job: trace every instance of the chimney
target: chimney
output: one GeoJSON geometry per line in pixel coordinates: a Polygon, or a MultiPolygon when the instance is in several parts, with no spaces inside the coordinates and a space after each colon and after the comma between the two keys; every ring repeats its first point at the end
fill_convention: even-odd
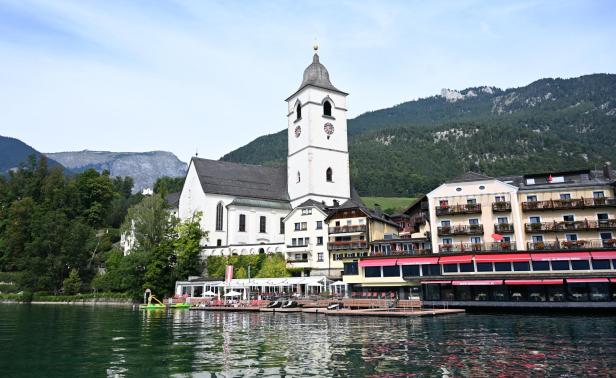
{"type": "Polygon", "coordinates": [[[376,215],[380,217],[381,215],[382,217],[382,213],[381,209],[380,204],[376,203],[374,205],[374,211],[376,215]]]}
{"type": "Polygon", "coordinates": [[[339,201],[335,199],[333,201],[333,205],[334,207],[338,207],[339,205],[339,201]]]}
{"type": "Polygon", "coordinates": [[[611,163],[611,162],[608,161],[607,163],[606,161],[603,167],[603,174],[605,179],[607,180],[611,180],[615,178],[613,174],[611,163]]]}

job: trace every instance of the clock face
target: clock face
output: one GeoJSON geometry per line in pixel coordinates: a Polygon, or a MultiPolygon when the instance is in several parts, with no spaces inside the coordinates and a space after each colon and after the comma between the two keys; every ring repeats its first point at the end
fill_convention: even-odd
{"type": "Polygon", "coordinates": [[[299,137],[301,134],[301,127],[299,126],[297,126],[294,131],[296,137],[299,137]]]}
{"type": "Polygon", "coordinates": [[[327,135],[332,135],[334,131],[334,126],[330,123],[326,123],[324,126],[324,130],[327,135]]]}

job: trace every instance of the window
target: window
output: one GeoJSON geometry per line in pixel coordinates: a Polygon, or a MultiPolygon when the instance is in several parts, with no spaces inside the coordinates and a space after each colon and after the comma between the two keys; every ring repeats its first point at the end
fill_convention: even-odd
{"type": "Polygon", "coordinates": [[[239,217],[239,231],[241,232],[245,232],[246,230],[246,218],[245,214],[240,214],[239,217]]]}
{"type": "Polygon", "coordinates": [[[477,272],[492,272],[493,270],[493,268],[492,263],[477,263],[477,272]]]}
{"type": "Polygon", "coordinates": [[[292,246],[297,246],[297,238],[292,238],[292,246]]]}
{"type": "Polygon", "coordinates": [[[358,263],[356,262],[351,262],[349,263],[344,263],[344,275],[357,275],[359,274],[358,263]]]}
{"type": "Polygon", "coordinates": [[[395,266],[384,266],[383,269],[383,277],[399,277],[400,275],[400,269],[398,265],[393,265],[395,266]]]}
{"type": "Polygon", "coordinates": [[[422,265],[422,275],[425,276],[437,276],[441,274],[440,265],[438,264],[426,264],[422,265]]]}
{"type": "Polygon", "coordinates": [[[574,215],[563,215],[563,221],[568,222],[574,222],[575,218],[574,220],[574,215]]]}
{"type": "Polygon", "coordinates": [[[517,272],[518,271],[530,271],[530,263],[528,262],[513,262],[513,270],[517,272]]]}
{"type": "Polygon", "coordinates": [[[327,182],[331,182],[333,181],[332,176],[333,172],[332,174],[332,170],[331,168],[327,168],[326,173],[326,180],[327,182]]]}
{"type": "Polygon", "coordinates": [[[597,214],[597,219],[600,221],[607,221],[608,219],[609,218],[607,213],[601,213],[597,214]]]}
{"type": "Polygon", "coordinates": [[[527,201],[530,202],[536,202],[537,200],[537,196],[535,195],[528,195],[527,197],[527,201]]]}
{"type": "Polygon", "coordinates": [[[532,224],[537,224],[541,222],[540,217],[538,216],[531,216],[533,217],[529,217],[529,222],[532,224]]]}
{"type": "Polygon", "coordinates": [[[408,276],[415,277],[420,276],[420,266],[418,265],[403,265],[402,268],[402,273],[403,277],[410,277],[408,276]]]}
{"type": "Polygon", "coordinates": [[[610,261],[608,260],[592,260],[592,268],[596,270],[599,270],[610,269],[610,261]]]}
{"type": "Polygon", "coordinates": [[[533,235],[532,238],[532,242],[534,243],[538,243],[543,242],[543,236],[541,235],[533,235]]]}
{"type": "Polygon", "coordinates": [[[572,260],[571,263],[572,270],[588,270],[590,269],[590,265],[588,260],[572,260]]]}
{"type": "Polygon", "coordinates": [[[298,120],[302,118],[301,111],[301,105],[299,102],[296,107],[296,120],[298,120]]]}
{"type": "Polygon", "coordinates": [[[347,226],[351,226],[352,224],[352,220],[347,220],[347,226]]]}
{"type": "Polygon", "coordinates": [[[563,260],[554,260],[556,261],[551,261],[552,269],[553,270],[570,270],[569,261],[563,260]]]}
{"type": "Polygon", "coordinates": [[[444,208],[448,206],[448,200],[440,200],[439,202],[439,206],[442,208],[444,208]]]}
{"type": "Polygon", "coordinates": [[[217,241],[216,245],[218,246],[222,246],[222,240],[221,239],[217,239],[217,241]]]}
{"type": "Polygon", "coordinates": [[[216,212],[216,231],[222,231],[223,229],[223,206],[222,202],[217,203],[216,212]]]}
{"type": "Polygon", "coordinates": [[[551,178],[553,179],[551,180],[550,181],[548,177],[548,182],[555,183],[563,183],[564,181],[564,176],[555,176],[551,178]]]}
{"type": "Polygon", "coordinates": [[[476,244],[480,244],[481,242],[481,237],[471,237],[470,240],[470,242],[476,244]]]}
{"type": "Polygon", "coordinates": [[[323,222],[321,221],[316,221],[316,228],[317,230],[321,230],[323,227],[323,222]]]}
{"type": "Polygon", "coordinates": [[[565,236],[567,241],[575,241],[579,240],[577,238],[577,234],[566,234],[565,236]]]}
{"type": "Polygon", "coordinates": [[[301,214],[304,215],[311,215],[312,213],[312,209],[310,208],[304,208],[303,210],[302,208],[301,214]]]}
{"type": "Polygon", "coordinates": [[[499,195],[497,196],[495,196],[495,202],[505,202],[505,196],[499,195]]]}
{"type": "Polygon", "coordinates": [[[458,272],[458,264],[443,264],[443,272],[446,273],[454,273],[458,272]]]}
{"type": "Polygon", "coordinates": [[[331,114],[332,107],[330,102],[326,100],[323,104],[323,114],[326,116],[331,116],[332,112],[331,114]]]}
{"type": "Polygon", "coordinates": [[[600,235],[601,240],[611,240],[612,238],[612,233],[610,232],[601,232],[600,235]]]}
{"type": "Polygon", "coordinates": [[[471,198],[467,199],[467,204],[476,204],[477,202],[475,198],[471,198]]]}
{"type": "Polygon", "coordinates": [[[604,196],[605,196],[603,191],[596,191],[594,192],[593,193],[593,198],[604,198],[604,196]]]}
{"type": "Polygon", "coordinates": [[[284,219],[282,216],[280,219],[280,223],[279,228],[280,226],[279,232],[280,234],[284,234],[285,230],[284,219]]]}
{"type": "Polygon", "coordinates": [[[443,238],[442,240],[442,244],[448,244],[448,245],[452,244],[452,239],[450,238],[443,238]]]}
{"type": "Polygon", "coordinates": [[[309,243],[309,238],[307,237],[305,238],[304,239],[304,245],[308,245],[309,243]]]}
{"type": "Polygon", "coordinates": [[[319,262],[323,262],[324,260],[324,254],[323,252],[319,252],[317,255],[317,261],[319,262]]]}
{"type": "Polygon", "coordinates": [[[301,224],[299,223],[294,223],[294,229],[295,231],[299,231],[301,230],[300,226],[301,228],[301,224]]]}
{"type": "Polygon", "coordinates": [[[317,241],[316,244],[319,245],[323,245],[323,237],[317,237],[317,241]]]}
{"type": "Polygon", "coordinates": [[[533,261],[532,264],[533,271],[549,271],[550,269],[550,265],[548,261],[533,261]]]}
{"type": "Polygon", "coordinates": [[[451,225],[451,221],[447,220],[443,220],[442,222],[441,220],[441,226],[443,227],[447,227],[451,225]]]}
{"type": "Polygon", "coordinates": [[[461,273],[472,272],[474,272],[474,267],[473,263],[462,263],[459,265],[460,271],[461,273]]]}
{"type": "Polygon", "coordinates": [[[377,267],[379,266],[375,267],[364,267],[365,277],[381,277],[381,267],[377,267]]]}
{"type": "Polygon", "coordinates": [[[301,175],[299,171],[297,173],[297,183],[301,182],[301,175]]]}
{"type": "Polygon", "coordinates": [[[307,222],[301,222],[301,230],[303,231],[307,230],[307,222]]]}
{"type": "Polygon", "coordinates": [[[535,179],[533,178],[527,178],[526,180],[526,184],[529,185],[534,185],[535,183],[535,179]]]}
{"type": "Polygon", "coordinates": [[[508,218],[506,217],[498,217],[497,219],[497,223],[500,224],[508,224],[508,218]]]}
{"type": "Polygon", "coordinates": [[[266,217],[264,216],[260,216],[260,233],[266,233],[266,217]]]}
{"type": "Polygon", "coordinates": [[[511,271],[511,263],[509,262],[496,262],[494,263],[495,271],[500,272],[507,271],[511,271]]]}
{"type": "Polygon", "coordinates": [[[563,200],[567,200],[571,199],[571,194],[569,193],[561,193],[560,195],[560,199],[563,200]]]}
{"type": "Polygon", "coordinates": [[[469,218],[469,225],[478,225],[479,223],[479,219],[475,218],[471,218],[470,220],[469,218]]]}

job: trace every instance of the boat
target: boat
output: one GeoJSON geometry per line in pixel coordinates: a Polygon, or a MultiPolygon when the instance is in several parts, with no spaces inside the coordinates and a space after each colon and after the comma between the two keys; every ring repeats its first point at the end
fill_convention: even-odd
{"type": "Polygon", "coordinates": [[[140,304],[139,308],[143,310],[164,310],[168,308],[175,309],[187,309],[192,306],[188,303],[178,303],[164,304],[153,295],[150,295],[148,299],[148,303],[140,304]],[[152,300],[156,301],[158,303],[152,303],[152,300]]]}

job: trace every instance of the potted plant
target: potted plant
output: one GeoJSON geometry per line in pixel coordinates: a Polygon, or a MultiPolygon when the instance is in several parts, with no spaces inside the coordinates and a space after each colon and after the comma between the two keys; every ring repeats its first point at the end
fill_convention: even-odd
{"type": "Polygon", "coordinates": [[[609,247],[614,247],[612,246],[616,245],[616,239],[606,239],[608,240],[603,240],[604,244],[608,246],[609,247]]]}
{"type": "Polygon", "coordinates": [[[539,249],[537,250],[545,249],[545,243],[543,242],[536,242],[534,245],[534,249],[539,249]]]}
{"type": "Polygon", "coordinates": [[[511,245],[511,243],[510,242],[502,241],[500,243],[500,248],[504,250],[506,250],[510,249],[511,245]]]}

